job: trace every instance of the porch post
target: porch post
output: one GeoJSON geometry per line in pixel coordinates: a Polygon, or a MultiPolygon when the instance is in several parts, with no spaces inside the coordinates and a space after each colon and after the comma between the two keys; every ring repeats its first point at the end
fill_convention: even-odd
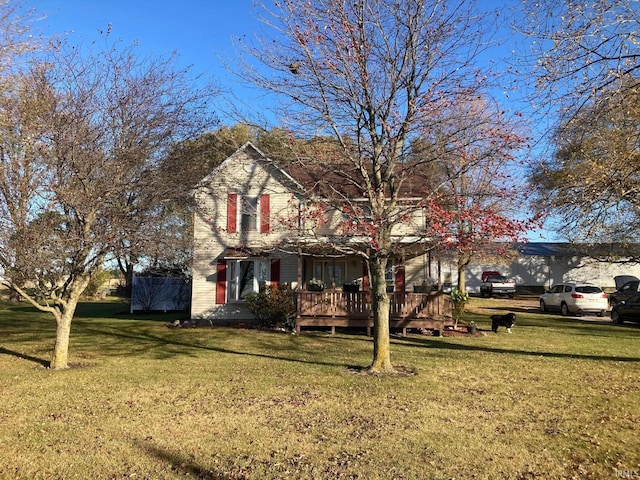
{"type": "Polygon", "coordinates": [[[302,251],[301,247],[298,247],[297,266],[297,274],[298,290],[302,290],[303,289],[302,278],[302,251]]]}
{"type": "MultiPolygon", "coordinates": [[[[297,303],[296,301],[297,318],[300,318],[301,314],[301,306],[302,300],[301,296],[302,284],[302,252],[301,247],[298,247],[297,264],[297,279],[298,283],[297,288],[297,303]]],[[[296,332],[299,334],[301,330],[297,321],[296,324],[296,332]]]]}
{"type": "MultiPolygon", "coordinates": [[[[364,302],[363,309],[369,310],[368,317],[366,318],[371,319],[371,297],[369,293],[363,293],[365,292],[369,292],[370,290],[369,269],[367,265],[369,254],[370,256],[370,250],[368,247],[366,251],[367,255],[367,258],[362,257],[363,281],[362,280],[363,302],[364,302]]],[[[372,327],[366,326],[367,336],[372,336],[372,327]]]]}
{"type": "Polygon", "coordinates": [[[336,287],[335,281],[336,263],[336,257],[334,256],[332,260],[333,270],[333,274],[331,278],[331,285],[332,289],[335,289],[336,287]]]}
{"type": "Polygon", "coordinates": [[[443,315],[444,312],[442,302],[443,302],[442,297],[443,292],[442,288],[441,267],[441,255],[438,250],[437,261],[437,266],[438,286],[437,307],[438,315],[443,315]]]}

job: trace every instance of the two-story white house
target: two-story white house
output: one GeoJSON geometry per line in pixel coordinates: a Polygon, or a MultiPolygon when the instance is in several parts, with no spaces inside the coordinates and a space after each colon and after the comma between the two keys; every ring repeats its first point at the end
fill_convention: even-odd
{"type": "MultiPolygon", "coordinates": [[[[322,221],[309,213],[314,201],[303,194],[313,189],[304,171],[289,172],[278,166],[251,143],[247,143],[201,181],[195,193],[198,207],[194,221],[194,255],[191,313],[192,319],[207,319],[213,323],[251,322],[253,318],[243,300],[248,293],[257,291],[265,284],[289,283],[298,293],[298,325],[370,326],[370,306],[367,300],[368,280],[366,267],[360,256],[349,252],[348,248],[337,249],[331,238],[338,212],[322,211],[322,221]],[[311,279],[321,280],[326,287],[324,292],[308,292],[311,279]]],[[[392,326],[407,326],[406,319],[421,320],[420,326],[440,325],[446,308],[441,298],[432,292],[413,294],[426,283],[436,283],[439,273],[424,244],[408,245],[415,241],[408,231],[399,231],[396,240],[407,244],[403,252],[387,269],[388,291],[393,297],[392,326]]],[[[354,238],[341,239],[343,243],[367,241],[354,235],[354,238]]]]}

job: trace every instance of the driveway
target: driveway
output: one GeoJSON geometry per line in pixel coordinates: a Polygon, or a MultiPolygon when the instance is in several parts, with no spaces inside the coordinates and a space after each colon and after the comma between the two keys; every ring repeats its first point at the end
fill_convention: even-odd
{"type": "MultiPolygon", "coordinates": [[[[514,299],[506,298],[494,298],[495,304],[492,308],[482,309],[480,310],[484,310],[489,314],[493,314],[489,311],[500,310],[528,313],[540,313],[539,302],[539,296],[535,295],[517,295],[514,299]]],[[[595,314],[581,315],[570,315],[566,318],[579,318],[583,320],[602,322],[610,322],[609,310],[607,311],[604,316],[599,317],[595,314]]],[[[559,312],[549,312],[544,315],[556,315],[560,317],[562,316],[559,312]]]]}

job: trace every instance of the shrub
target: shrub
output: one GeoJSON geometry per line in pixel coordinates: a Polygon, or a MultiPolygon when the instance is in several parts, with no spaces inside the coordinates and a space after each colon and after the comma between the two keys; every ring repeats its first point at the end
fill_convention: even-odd
{"type": "Polygon", "coordinates": [[[454,328],[456,328],[459,320],[465,311],[466,305],[470,298],[468,292],[464,291],[461,291],[457,289],[453,289],[451,293],[452,308],[452,312],[454,317],[454,328]]]}
{"type": "Polygon", "coordinates": [[[464,292],[457,289],[453,289],[451,293],[451,299],[454,303],[455,304],[464,305],[468,302],[470,298],[468,292],[464,291],[464,292]]]}
{"type": "Polygon", "coordinates": [[[323,291],[325,288],[325,284],[322,280],[314,278],[313,278],[308,282],[307,287],[310,291],[323,291]]]}
{"type": "Polygon", "coordinates": [[[94,272],[88,285],[83,294],[84,296],[89,298],[93,297],[97,297],[105,291],[105,285],[109,280],[112,276],[110,272],[102,268],[99,268],[94,272]]]}
{"type": "Polygon", "coordinates": [[[245,298],[249,311],[257,318],[259,326],[270,328],[274,328],[279,327],[291,330],[295,328],[296,305],[295,304],[295,294],[292,288],[288,285],[280,285],[266,286],[264,290],[258,293],[250,293],[245,298]]]}

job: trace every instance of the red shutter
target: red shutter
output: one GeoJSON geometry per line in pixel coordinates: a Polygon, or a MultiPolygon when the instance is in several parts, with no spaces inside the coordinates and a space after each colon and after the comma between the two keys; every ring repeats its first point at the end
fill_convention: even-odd
{"type": "Polygon", "coordinates": [[[395,283],[396,291],[401,292],[405,292],[405,268],[403,264],[401,259],[398,259],[396,266],[395,275],[395,283]]]}
{"type": "Polygon", "coordinates": [[[226,281],[227,261],[220,259],[222,260],[218,260],[216,272],[216,304],[226,304],[226,281]]]}
{"type": "Polygon", "coordinates": [[[363,260],[362,265],[363,263],[363,269],[362,280],[363,278],[362,285],[362,290],[365,291],[369,291],[370,289],[369,279],[367,266],[366,261],[363,260]]]}
{"type": "Polygon", "coordinates": [[[262,194],[260,198],[260,233],[269,233],[270,229],[270,195],[266,194],[262,194]]]}
{"type": "Polygon", "coordinates": [[[237,233],[237,218],[238,198],[238,194],[233,193],[228,195],[227,212],[227,233],[237,233]]]}
{"type": "Polygon", "coordinates": [[[280,259],[272,259],[271,262],[270,283],[273,285],[280,283],[280,259]]]}

